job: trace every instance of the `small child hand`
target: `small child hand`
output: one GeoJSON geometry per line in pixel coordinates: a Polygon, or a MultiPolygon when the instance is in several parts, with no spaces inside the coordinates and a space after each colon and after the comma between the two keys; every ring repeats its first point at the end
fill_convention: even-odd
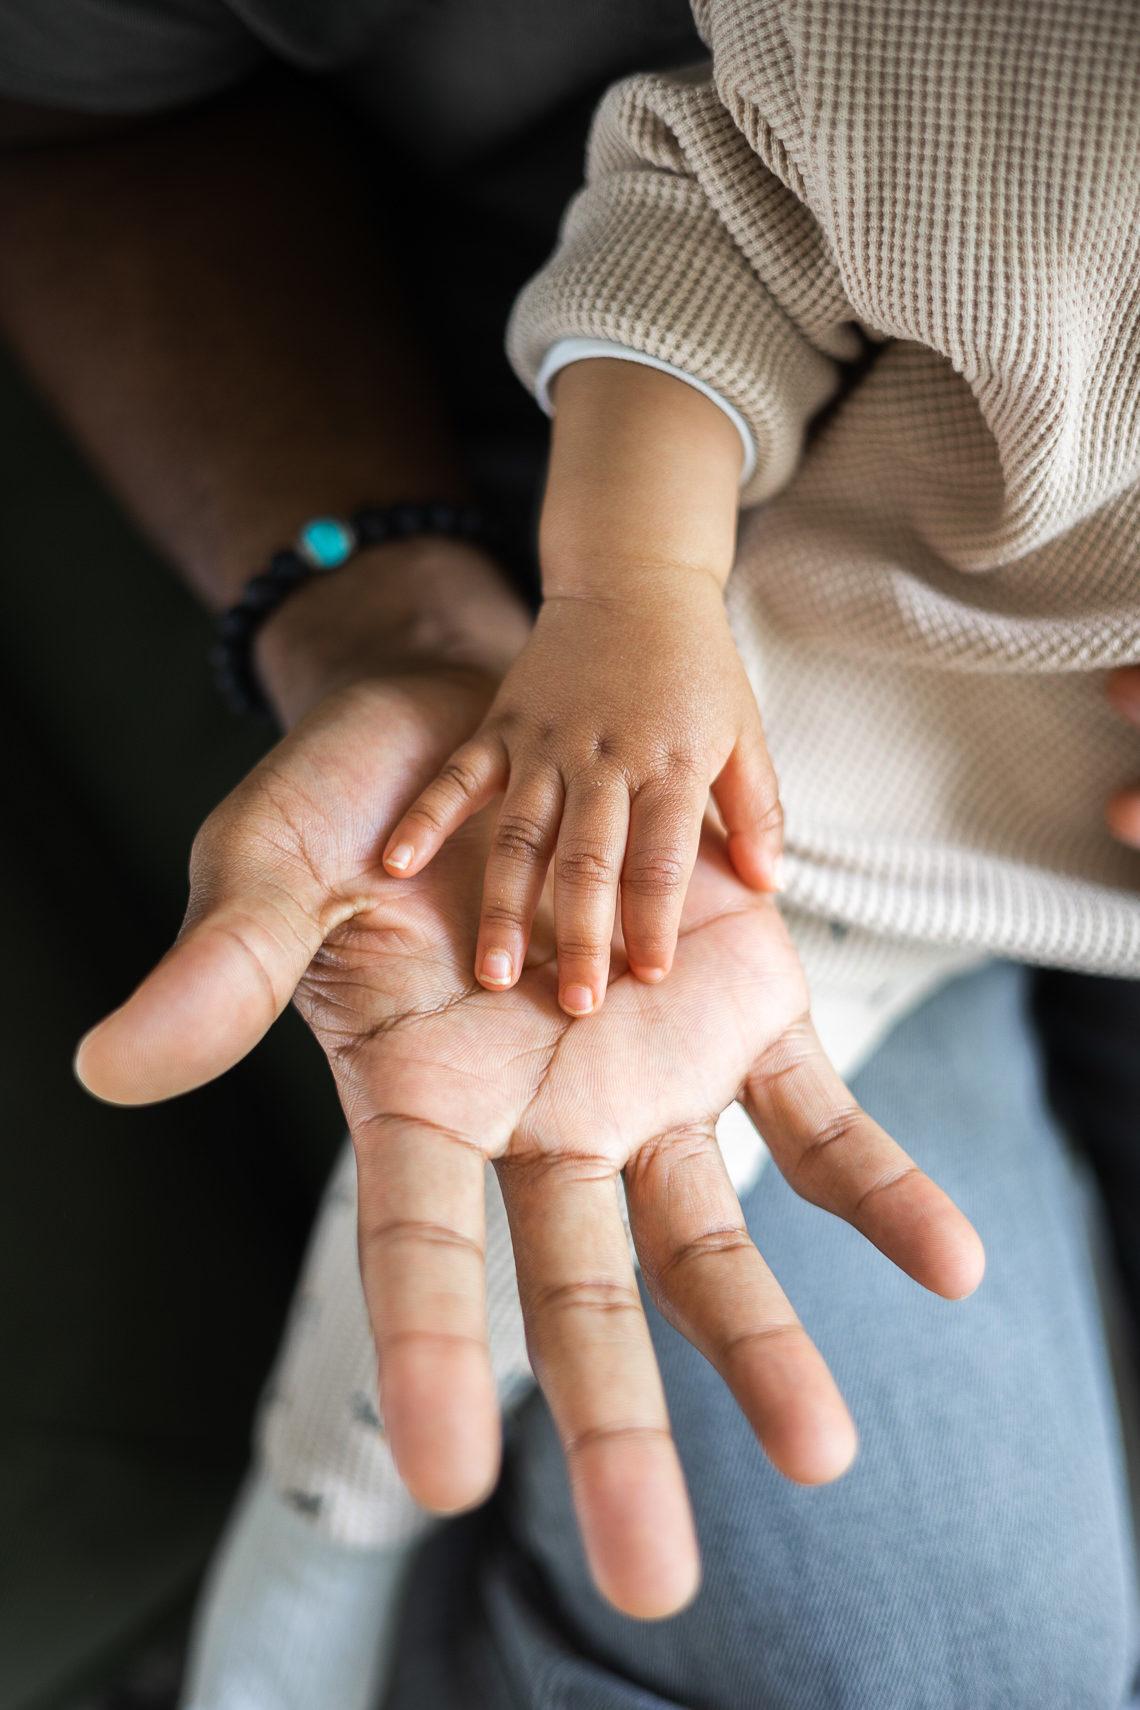
{"type": "Polygon", "coordinates": [[[475,964],[476,978],[490,989],[508,989],[520,976],[533,918],[553,859],[560,1004],[571,1015],[589,1014],[603,1002],[620,887],[621,923],[630,970],[643,981],[660,981],[669,971],[710,787],[726,825],[729,855],[742,880],[759,889],[776,889],[782,826],[778,790],[753,694],[732,640],[719,587],[712,576],[688,569],[655,577],[652,592],[550,598],[479,731],[458,749],[405,813],[388,841],[382,860],[390,875],[409,876],[423,869],[454,830],[502,790],[505,794],[487,866],[475,964]]]}

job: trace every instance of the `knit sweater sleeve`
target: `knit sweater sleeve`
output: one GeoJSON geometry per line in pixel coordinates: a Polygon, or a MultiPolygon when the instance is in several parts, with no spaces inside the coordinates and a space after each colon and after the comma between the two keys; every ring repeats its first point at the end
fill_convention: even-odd
{"type": "Polygon", "coordinates": [[[752,432],[757,449],[756,472],[742,493],[746,503],[768,498],[788,482],[799,460],[806,423],[839,387],[841,365],[862,348],[834,261],[806,196],[804,179],[781,148],[770,150],[776,170],[746,138],[720,95],[710,69],[635,76],[613,86],[600,105],[591,131],[585,185],[568,207],[554,255],[522,291],[511,314],[507,351],[518,375],[533,392],[543,357],[558,340],[577,337],[609,340],[660,359],[700,379],[738,410],[752,432]]]}

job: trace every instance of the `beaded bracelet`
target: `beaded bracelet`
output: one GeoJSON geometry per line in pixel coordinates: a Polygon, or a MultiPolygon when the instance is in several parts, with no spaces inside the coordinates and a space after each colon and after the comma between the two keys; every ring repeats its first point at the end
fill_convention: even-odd
{"type": "Polygon", "coordinates": [[[501,556],[505,546],[497,531],[491,528],[478,507],[435,501],[419,504],[401,503],[385,507],[363,507],[347,519],[315,516],[302,526],[294,546],[274,552],[266,567],[247,582],[238,601],[218,617],[211,660],[218,689],[235,712],[271,714],[253,666],[252,645],[260,627],[294,590],[314,578],[342,567],[367,548],[390,542],[428,535],[457,538],[482,546],[501,556]]]}

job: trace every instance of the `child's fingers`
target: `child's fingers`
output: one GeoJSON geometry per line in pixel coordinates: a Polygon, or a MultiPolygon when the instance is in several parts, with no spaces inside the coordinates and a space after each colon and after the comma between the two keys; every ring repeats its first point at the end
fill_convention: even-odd
{"type": "Polygon", "coordinates": [[[626,952],[632,973],[651,983],[664,977],[672,965],[685,896],[696,858],[708,790],[693,779],[644,786],[633,799],[627,848],[621,878],[621,919],[626,952]]]}
{"type": "Polygon", "coordinates": [[[746,884],[769,892],[780,889],[779,864],[783,841],[783,817],[778,784],[757,714],[755,722],[743,732],[711,790],[727,828],[729,854],[736,871],[746,884]]]}
{"type": "Polygon", "coordinates": [[[563,802],[562,779],[553,773],[547,778],[531,778],[517,786],[512,779],[499,815],[486,868],[475,962],[476,978],[490,989],[505,989],[515,984],[521,971],[531,928],[554,849],[563,802]]]}
{"type": "Polygon", "coordinates": [[[555,857],[555,929],[557,945],[560,1005],[571,1015],[586,1015],[597,1009],[605,997],[621,864],[626,842],[630,810],[628,788],[623,779],[599,775],[573,782],[568,791],[555,857]]]}
{"type": "Polygon", "coordinates": [[[498,738],[477,736],[457,749],[407,810],[387,841],[382,860],[385,868],[393,876],[407,877],[421,870],[450,835],[506,786],[509,759],[498,738]]]}

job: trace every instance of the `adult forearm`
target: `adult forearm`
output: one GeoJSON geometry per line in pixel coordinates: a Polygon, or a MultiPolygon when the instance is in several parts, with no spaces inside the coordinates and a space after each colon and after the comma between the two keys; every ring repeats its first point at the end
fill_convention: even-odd
{"type": "MultiPolygon", "coordinates": [[[[67,121],[21,127],[35,146],[11,146],[0,158],[0,322],[25,366],[147,533],[213,609],[227,605],[269,552],[291,539],[303,518],[406,497],[462,497],[466,486],[430,369],[385,272],[382,248],[400,239],[362,182],[351,147],[330,114],[294,91],[260,94],[109,138],[97,132],[76,139],[67,121]]],[[[372,550],[336,575],[294,593],[256,642],[256,664],[283,721],[292,723],[327,688],[367,671],[436,659],[500,669],[527,631],[525,612],[489,559],[457,543],[425,541],[372,550]]]]}
{"type": "Polygon", "coordinates": [[[264,555],[290,536],[305,517],[404,496],[462,494],[464,483],[426,365],[385,273],[377,225],[385,216],[371,202],[335,119],[292,90],[259,95],[107,138],[7,152],[0,163],[0,319],[19,357],[144,528],[211,606],[225,605],[264,555]]]}

